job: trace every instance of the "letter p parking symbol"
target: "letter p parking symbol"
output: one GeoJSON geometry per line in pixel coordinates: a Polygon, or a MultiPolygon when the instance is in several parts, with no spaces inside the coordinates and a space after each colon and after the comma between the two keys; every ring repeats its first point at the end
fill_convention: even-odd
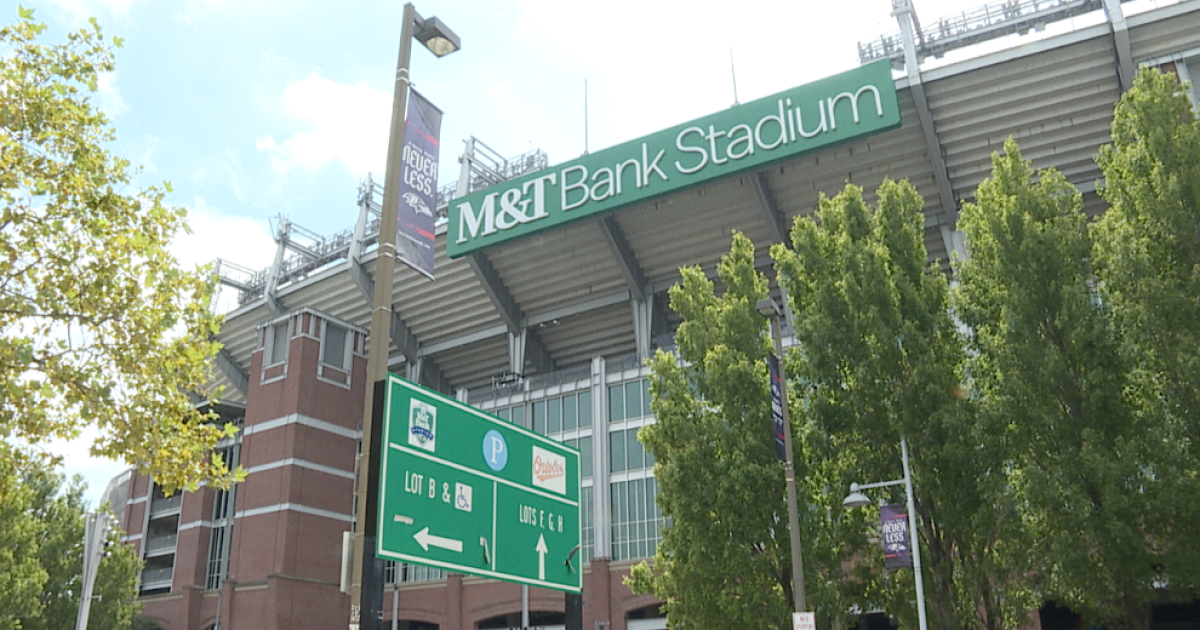
{"type": "Polygon", "coordinates": [[[507,463],[508,455],[508,448],[505,440],[501,433],[495,430],[490,430],[485,435],[483,439],[482,450],[485,461],[490,468],[495,471],[500,471],[504,469],[507,463]]]}

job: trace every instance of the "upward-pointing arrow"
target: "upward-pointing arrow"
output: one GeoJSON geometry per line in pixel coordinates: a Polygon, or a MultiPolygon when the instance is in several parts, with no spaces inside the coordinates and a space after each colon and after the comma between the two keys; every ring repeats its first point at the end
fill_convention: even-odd
{"type": "Polygon", "coordinates": [[[539,555],[539,580],[545,580],[545,565],[544,561],[545,555],[548,551],[543,535],[539,535],[539,540],[536,549],[539,555]]]}

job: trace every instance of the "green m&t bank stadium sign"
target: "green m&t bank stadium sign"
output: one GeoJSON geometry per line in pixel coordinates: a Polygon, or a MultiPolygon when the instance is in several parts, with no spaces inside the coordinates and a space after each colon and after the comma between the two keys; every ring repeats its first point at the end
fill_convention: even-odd
{"type": "Polygon", "coordinates": [[[448,252],[451,257],[459,257],[490,246],[718,178],[761,167],[814,150],[901,126],[899,107],[888,61],[881,61],[732,108],[453,200],[449,203],[448,252]]]}

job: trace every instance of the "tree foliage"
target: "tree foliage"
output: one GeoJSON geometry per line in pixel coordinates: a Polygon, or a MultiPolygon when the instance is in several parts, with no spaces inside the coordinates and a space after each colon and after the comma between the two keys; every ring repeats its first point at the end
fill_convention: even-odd
{"type": "Polygon", "coordinates": [[[169,488],[228,480],[229,470],[209,456],[210,448],[233,427],[215,427],[189,400],[188,393],[203,391],[218,344],[211,340],[220,322],[207,309],[212,284],[205,272],[184,270],[167,249],[172,238],[186,227],[184,209],[165,205],[166,184],[138,190],[133,183],[140,170],[104,148],[115,137],[110,122],[91,100],[103,75],[114,70],[114,51],[96,24],[68,35],[65,44],[39,43],[46,26],[34,22],[31,10],[22,9],[19,21],[0,30],[0,232],[0,467],[1,479],[13,480],[13,463],[29,465],[50,439],[76,437],[85,425],[100,429],[93,454],[128,460],[169,488]]]}
{"type": "Polygon", "coordinates": [[[754,268],[754,247],[746,237],[735,233],[732,250],[718,265],[718,276],[726,288],[722,296],[699,267],[684,267],[682,282],[669,290],[671,306],[685,318],[675,335],[681,356],[689,365],[680,366],[674,356],[660,351],[652,360],[650,383],[656,424],[642,428],[639,437],[656,459],[655,474],[659,489],[658,502],[667,521],[652,569],[646,563],[634,568],[631,584],[635,591],[653,593],[667,602],[671,627],[704,628],[784,628],[790,611],[790,561],[782,470],[773,453],[764,358],[768,349],[762,318],[756,310],[757,301],[767,295],[766,281],[754,268]]]}
{"type": "MultiPolygon", "coordinates": [[[[909,442],[932,628],[996,630],[1025,626],[1029,611],[1052,599],[1109,628],[1148,629],[1152,604],[1164,595],[1192,597],[1200,578],[1200,129],[1184,86],[1155,70],[1143,70],[1114,113],[1112,141],[1097,157],[1107,179],[1100,193],[1113,207],[1097,221],[1087,219],[1079,192],[1054,170],[1035,172],[1011,139],[993,158],[993,171],[960,214],[971,256],[954,264],[957,289],[928,260],[923,244],[922,201],[912,185],[885,181],[872,209],[857,186],[821,201],[816,216],[796,220],[791,247],[772,247],[779,283],[790,300],[795,346],[785,358],[795,450],[807,590],[820,627],[841,628],[847,609],[882,607],[907,626],[915,625],[911,572],[887,572],[869,538],[878,533],[874,515],[840,506],[848,484],[900,477],[899,440],[909,442]]],[[[724,293],[697,268],[684,268],[670,304],[684,318],[676,336],[681,361],[660,352],[653,361],[652,390],[658,423],[640,433],[658,461],[659,502],[670,522],[653,564],[634,568],[634,588],[666,599],[674,627],[779,627],[792,603],[780,467],[771,457],[765,354],[770,350],[754,306],[767,290],[747,238],[735,234],[733,248],[716,270],[724,293]]],[[[897,490],[876,498],[904,500],[897,490]]]]}
{"type": "MultiPolygon", "coordinates": [[[[55,630],[74,627],[82,589],[82,575],[85,510],[82,480],[77,477],[64,487],[64,477],[50,472],[28,471],[21,475],[9,500],[0,504],[0,534],[6,544],[0,550],[5,561],[19,557],[19,561],[3,566],[16,568],[0,576],[0,629],[55,630]]],[[[138,575],[141,563],[132,547],[120,544],[120,531],[111,531],[108,557],[103,558],[98,569],[89,616],[89,627],[116,630],[127,629],[140,606],[136,601],[138,575]]]]}
{"type": "Polygon", "coordinates": [[[1117,327],[1139,371],[1139,378],[1153,378],[1166,406],[1163,413],[1183,431],[1193,448],[1193,458],[1200,458],[1200,122],[1196,119],[1185,87],[1174,75],[1144,68],[1116,107],[1112,129],[1112,144],[1102,147],[1098,160],[1106,180],[1099,192],[1111,206],[1096,224],[1094,255],[1096,270],[1117,327]]]}
{"type": "Polygon", "coordinates": [[[1158,597],[1154,586],[1168,576],[1164,568],[1194,559],[1177,557],[1174,542],[1195,539],[1196,481],[1175,476],[1180,466],[1187,467],[1187,452],[1171,424],[1164,422],[1152,381],[1136,379],[1135,366],[1123,350],[1107,299],[1097,285],[1092,265],[1094,247],[1079,193],[1055,170],[1034,172],[1010,138],[1003,154],[993,156],[993,176],[979,186],[974,203],[964,205],[960,224],[970,244],[971,257],[957,265],[960,284],[955,307],[973,332],[971,371],[985,415],[991,418],[1005,449],[1011,492],[1017,503],[1041,593],[1112,627],[1149,628],[1149,604],[1158,597]]]}
{"type": "MultiPolygon", "coordinates": [[[[931,622],[941,628],[1002,627],[1023,611],[1024,598],[1014,590],[1001,597],[992,586],[996,577],[1016,574],[1006,559],[1002,533],[1012,526],[1002,498],[1003,480],[1000,455],[969,404],[960,399],[963,348],[949,309],[947,278],[929,262],[923,240],[923,199],[908,182],[885,181],[878,190],[875,209],[864,202],[862,188],[850,185],[834,199],[822,198],[816,216],[798,219],[792,229],[793,250],[777,244],[772,251],[781,282],[791,301],[798,354],[796,377],[805,384],[808,412],[804,458],[809,475],[825,469],[838,473],[816,475],[833,490],[824,500],[827,509],[837,511],[850,482],[887,481],[903,475],[899,443],[903,437],[909,444],[931,622]]],[[[914,625],[913,588],[909,572],[885,574],[878,549],[855,557],[883,578],[871,604],[880,605],[914,625]]],[[[887,497],[896,504],[905,501],[900,487],[887,497]]],[[[877,524],[859,528],[859,537],[878,530],[877,524]]]]}

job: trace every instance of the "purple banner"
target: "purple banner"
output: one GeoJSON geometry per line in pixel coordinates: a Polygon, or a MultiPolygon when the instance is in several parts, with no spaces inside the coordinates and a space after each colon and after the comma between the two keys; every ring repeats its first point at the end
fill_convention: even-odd
{"type": "Polygon", "coordinates": [[[437,185],[440,127],[442,112],[414,90],[410,90],[408,103],[400,177],[397,231],[397,258],[430,279],[434,278],[434,236],[437,202],[437,185]]]}
{"type": "Polygon", "coordinates": [[[782,384],[777,356],[768,353],[768,361],[770,376],[770,387],[774,437],[777,456],[782,461],[786,461],[786,446],[783,407],[782,384]]]}
{"type": "Polygon", "coordinates": [[[897,505],[886,505],[880,507],[881,521],[882,542],[884,553],[885,567],[889,569],[911,567],[911,549],[909,541],[907,514],[905,506],[897,505]]]}

